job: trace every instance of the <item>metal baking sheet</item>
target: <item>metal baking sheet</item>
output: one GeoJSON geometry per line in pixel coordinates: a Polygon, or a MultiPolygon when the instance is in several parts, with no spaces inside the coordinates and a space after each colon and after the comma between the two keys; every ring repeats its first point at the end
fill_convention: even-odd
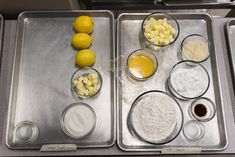
{"type": "MultiPolygon", "coordinates": [[[[224,116],[223,105],[221,99],[220,81],[218,77],[217,66],[217,59],[215,53],[213,35],[212,18],[207,14],[200,13],[179,14],[181,13],[171,14],[178,20],[180,27],[180,35],[176,42],[171,46],[159,52],[154,52],[158,59],[159,64],[157,73],[149,80],[141,82],[137,82],[130,78],[126,71],[126,63],[128,55],[135,50],[141,48],[141,45],[139,39],[139,35],[142,22],[147,13],[123,13],[118,17],[117,22],[117,74],[118,78],[117,85],[117,96],[118,126],[117,141],[120,148],[126,151],[160,151],[164,148],[171,147],[193,147],[197,148],[201,151],[220,151],[226,149],[228,142],[224,116]],[[145,91],[154,90],[159,90],[166,91],[165,84],[166,80],[169,76],[169,72],[173,65],[178,62],[177,55],[178,50],[183,38],[190,34],[194,34],[196,33],[202,35],[210,41],[212,45],[212,51],[210,59],[202,63],[209,73],[210,79],[210,87],[204,96],[210,98],[215,103],[216,109],[216,115],[211,121],[204,123],[205,129],[205,135],[201,140],[194,142],[189,141],[184,137],[182,129],[178,136],[172,141],[164,145],[154,145],[143,142],[129,132],[127,125],[127,117],[131,106],[136,97],[145,91]]],[[[183,111],[184,119],[184,124],[191,120],[191,117],[188,112],[192,100],[188,101],[181,101],[177,99],[183,111]]]]}
{"type": "Polygon", "coordinates": [[[6,143],[9,148],[16,149],[37,149],[46,144],[75,144],[79,147],[108,147],[113,145],[115,140],[115,92],[115,79],[113,70],[114,66],[112,61],[114,58],[114,18],[112,13],[108,11],[80,11],[56,12],[25,12],[20,15],[18,19],[18,24],[16,44],[14,59],[13,73],[11,85],[11,91],[8,112],[8,120],[6,136],[6,143]],[[94,66],[102,75],[103,83],[102,89],[97,97],[89,99],[80,99],[79,102],[84,102],[90,105],[96,113],[97,118],[95,130],[87,137],[79,140],[71,139],[63,133],[60,127],[60,116],[64,109],[71,103],[77,102],[71,93],[70,81],[73,73],[78,69],[74,65],[74,61],[76,50],[72,48],[70,41],[72,36],[75,32],[71,25],[75,18],[81,15],[90,15],[94,20],[95,27],[91,35],[93,38],[93,42],[91,48],[96,54],[96,62],[94,66]],[[37,140],[31,143],[25,144],[13,143],[13,128],[20,122],[25,120],[32,121],[38,125],[39,129],[39,136],[37,140]]]}
{"type": "MultiPolygon", "coordinates": [[[[1,60],[2,45],[3,33],[3,17],[0,13],[0,62],[1,60]]],[[[0,63],[1,65],[1,61],[0,63]]]]}
{"type": "Polygon", "coordinates": [[[174,6],[189,5],[232,5],[234,3],[233,0],[162,0],[162,3],[167,6],[174,6]]]}
{"type": "Polygon", "coordinates": [[[233,79],[235,79],[235,44],[234,46],[235,38],[235,19],[231,19],[226,23],[225,28],[226,36],[227,40],[225,41],[227,41],[227,45],[229,49],[230,63],[232,64],[230,64],[231,66],[233,79]]]}

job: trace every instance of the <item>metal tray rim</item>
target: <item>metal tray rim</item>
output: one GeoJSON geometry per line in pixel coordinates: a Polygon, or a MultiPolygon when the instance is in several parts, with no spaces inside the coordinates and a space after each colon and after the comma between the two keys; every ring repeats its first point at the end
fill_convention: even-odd
{"type": "MultiPolygon", "coordinates": [[[[152,11],[154,12],[142,13],[123,13],[119,14],[119,16],[117,18],[117,26],[119,23],[121,22],[119,22],[121,17],[127,15],[147,15],[151,13],[160,12],[158,11],[152,11]]],[[[206,12],[196,13],[190,13],[192,12],[188,13],[191,15],[201,15],[208,16],[208,17],[212,22],[213,20],[213,19],[212,15],[206,12]]],[[[187,12],[175,13],[169,12],[167,11],[163,11],[164,14],[165,12],[170,15],[181,15],[186,13],[187,12]]]]}
{"type": "Polygon", "coordinates": [[[110,10],[71,10],[73,11],[68,10],[62,11],[58,10],[54,10],[52,11],[25,11],[21,12],[18,16],[17,21],[24,15],[28,13],[45,13],[43,14],[50,13],[56,13],[54,14],[59,13],[82,13],[80,12],[88,13],[92,13],[96,12],[97,13],[105,13],[103,12],[109,13],[112,17],[113,19],[114,17],[113,11],[112,13],[110,10]]]}
{"type": "MultiPolygon", "coordinates": [[[[112,56],[111,56],[114,61],[115,57],[115,41],[114,43],[115,35],[115,24],[114,15],[111,11],[107,10],[80,10],[78,11],[25,11],[20,13],[17,19],[17,26],[15,39],[16,39],[14,47],[14,54],[12,71],[11,82],[9,100],[7,110],[7,123],[5,133],[6,133],[5,142],[8,148],[11,149],[15,150],[20,149],[39,149],[37,148],[20,148],[22,147],[15,148],[11,146],[8,140],[9,125],[10,119],[10,114],[8,113],[10,109],[13,104],[12,102],[13,96],[12,91],[13,93],[13,86],[12,86],[15,74],[16,58],[17,49],[17,45],[19,45],[19,43],[17,39],[19,38],[19,28],[20,24],[19,22],[21,17],[29,13],[55,13],[53,14],[60,13],[96,13],[94,12],[102,13],[106,13],[110,14],[112,26],[111,25],[112,31],[110,35],[112,37],[112,41],[111,42],[113,46],[112,47],[112,56]]],[[[106,145],[94,145],[98,148],[106,147],[110,147],[114,145],[116,141],[116,97],[116,93],[114,92],[113,97],[113,102],[112,100],[113,106],[113,113],[114,111],[113,120],[114,124],[113,125],[113,136],[110,143],[106,145]]],[[[112,74],[115,79],[114,80],[114,90],[115,92],[116,90],[116,76],[114,71],[112,74]]],[[[77,148],[93,148],[95,146],[81,146],[77,146],[77,148]]],[[[111,65],[111,66],[115,68],[115,64],[111,65]]]]}
{"type": "MultiPolygon", "coordinates": [[[[214,3],[194,3],[193,5],[233,5],[235,3],[233,2],[225,2],[221,3],[223,2],[218,3],[212,2],[214,3]]],[[[182,4],[173,3],[175,4],[171,3],[168,3],[163,0],[163,2],[162,3],[166,6],[181,6],[182,4]]],[[[184,4],[182,5],[189,6],[193,6],[191,5],[193,4],[184,4]]]]}
{"type": "MultiPolygon", "coordinates": [[[[231,40],[231,38],[229,34],[229,29],[231,22],[235,21],[235,18],[232,18],[228,20],[225,25],[225,34],[227,41],[226,39],[227,43],[227,47],[228,45],[230,55],[232,58],[230,58],[230,62],[231,60],[233,65],[234,63],[232,60],[233,56],[232,54],[232,50],[231,43],[232,45],[231,40]]],[[[234,74],[234,69],[235,71],[234,67],[235,68],[234,66],[230,66],[232,69],[234,74]]]]}
{"type": "MultiPolygon", "coordinates": [[[[224,116],[225,114],[224,109],[224,105],[222,96],[221,97],[221,105],[223,118],[222,119],[224,124],[225,136],[225,143],[222,147],[218,148],[210,148],[206,149],[202,147],[202,151],[208,152],[213,151],[221,151],[225,150],[228,146],[228,139],[226,122],[224,116]]],[[[124,150],[125,151],[146,151],[146,149],[132,149],[124,148],[121,140],[120,139],[120,125],[118,121],[117,124],[117,143],[120,149],[124,150]]],[[[147,15],[150,13],[122,13],[118,16],[117,21],[117,32],[120,30],[120,20],[122,16],[129,15],[147,15]]],[[[190,15],[202,15],[206,16],[210,19],[211,23],[213,21],[212,16],[208,13],[204,13],[204,12],[202,13],[190,13],[190,15]]],[[[119,44],[120,36],[117,34],[116,40],[117,38],[116,44],[117,56],[118,56],[120,49],[119,51],[120,42],[119,44]]],[[[120,102],[118,99],[118,95],[120,91],[119,91],[118,87],[119,85],[119,81],[117,81],[117,111],[121,110],[120,109],[119,106],[120,102]]],[[[219,86],[219,92],[221,96],[222,94],[221,91],[221,82],[218,72],[217,75],[219,86]]],[[[118,64],[119,66],[119,60],[117,60],[117,66],[116,70],[117,74],[119,70],[118,64]]],[[[182,15],[182,13],[168,13],[171,15],[182,15]]],[[[161,150],[151,149],[147,149],[149,151],[153,151],[158,152],[161,150]]],[[[120,113],[117,113],[117,118],[119,122],[120,113]]],[[[214,50],[215,52],[214,38],[213,40],[214,50]]],[[[213,28],[213,23],[212,25],[212,30],[213,28]]]]}
{"type": "MultiPolygon", "coordinates": [[[[2,52],[2,44],[3,44],[3,26],[4,26],[4,19],[3,16],[0,14],[0,52],[2,52]]],[[[1,55],[0,55],[0,59],[1,59],[1,55]]],[[[0,54],[2,54],[0,53],[0,54]]]]}

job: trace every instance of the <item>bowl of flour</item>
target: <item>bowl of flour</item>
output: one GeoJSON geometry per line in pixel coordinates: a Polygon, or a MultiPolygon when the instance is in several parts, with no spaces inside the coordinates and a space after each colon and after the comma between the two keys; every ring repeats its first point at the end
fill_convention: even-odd
{"type": "Polygon", "coordinates": [[[168,81],[168,87],[171,92],[180,97],[184,99],[195,99],[205,94],[207,91],[209,87],[210,83],[210,79],[209,75],[207,71],[201,64],[191,61],[182,61],[177,63],[176,63],[171,70],[170,75],[168,81]]]}
{"type": "Polygon", "coordinates": [[[132,106],[128,115],[127,124],[130,131],[132,133],[138,138],[143,141],[153,144],[164,144],[169,142],[176,138],[182,128],[183,120],[183,116],[181,108],[177,102],[173,97],[162,91],[153,90],[144,93],[137,97],[132,106]]]}

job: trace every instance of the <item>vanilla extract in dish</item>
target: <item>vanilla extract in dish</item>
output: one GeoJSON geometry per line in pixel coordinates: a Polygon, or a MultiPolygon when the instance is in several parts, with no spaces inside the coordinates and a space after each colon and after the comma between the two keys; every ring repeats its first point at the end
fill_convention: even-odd
{"type": "Polygon", "coordinates": [[[201,104],[196,104],[194,108],[194,113],[198,116],[200,117],[204,117],[207,113],[207,109],[205,105],[201,104]]]}

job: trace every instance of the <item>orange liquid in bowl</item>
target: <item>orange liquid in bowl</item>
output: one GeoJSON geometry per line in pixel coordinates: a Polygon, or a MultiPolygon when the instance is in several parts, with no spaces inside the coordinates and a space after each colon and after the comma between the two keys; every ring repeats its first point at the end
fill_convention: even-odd
{"type": "Polygon", "coordinates": [[[129,59],[128,66],[130,71],[135,77],[140,78],[146,78],[151,76],[154,72],[156,68],[154,62],[148,57],[144,55],[138,55],[134,56],[129,59]]]}

